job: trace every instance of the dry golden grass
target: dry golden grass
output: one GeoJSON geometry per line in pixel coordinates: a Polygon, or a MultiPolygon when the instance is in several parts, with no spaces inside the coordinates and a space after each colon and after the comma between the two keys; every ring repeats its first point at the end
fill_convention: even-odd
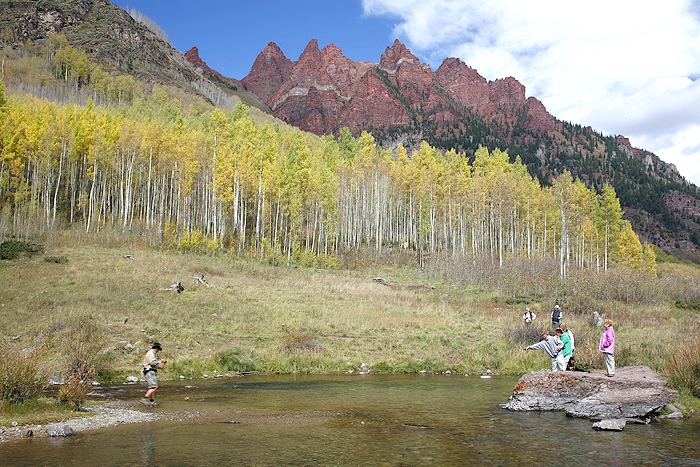
{"type": "MultiPolygon", "coordinates": [[[[160,341],[168,365],[161,377],[194,376],[224,371],[225,356],[244,359],[246,368],[262,372],[342,372],[357,368],[363,363],[377,371],[443,371],[520,373],[550,366],[544,352],[526,352],[512,339],[512,329],[520,326],[524,306],[508,305],[487,294],[477,294],[472,289],[425,278],[419,271],[404,267],[371,267],[355,270],[321,270],[270,265],[229,255],[206,256],[120,246],[116,240],[113,245],[50,246],[47,255],[68,258],[67,262],[47,262],[41,257],[0,262],[0,334],[5,338],[22,336],[11,343],[19,347],[39,344],[50,350],[44,363],[47,372],[60,372],[69,351],[64,339],[75,324],[87,318],[103,336],[104,352],[96,366],[102,379],[137,375],[141,360],[150,342],[160,341]],[[187,287],[181,294],[164,290],[179,280],[187,287]],[[372,281],[378,275],[398,284],[390,288],[372,281]],[[203,274],[211,289],[192,278],[203,274]],[[406,286],[428,284],[435,289],[406,286]]],[[[645,364],[664,373],[669,358],[677,351],[677,338],[697,328],[699,313],[660,303],[650,306],[634,306],[605,302],[605,315],[614,319],[618,342],[617,361],[619,366],[645,364]]],[[[576,336],[576,359],[583,368],[603,368],[597,348],[601,329],[593,327],[591,315],[569,313],[564,308],[564,320],[576,336]]],[[[535,327],[548,327],[550,303],[529,303],[538,316],[535,327]]]]}

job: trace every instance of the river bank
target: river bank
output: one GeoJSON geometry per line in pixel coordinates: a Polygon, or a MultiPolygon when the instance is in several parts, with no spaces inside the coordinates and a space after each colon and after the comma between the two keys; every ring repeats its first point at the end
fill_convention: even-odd
{"type": "Polygon", "coordinates": [[[140,409],[137,402],[111,401],[100,405],[89,406],[84,409],[86,413],[79,416],[69,418],[60,422],[48,424],[36,424],[0,427],[0,443],[15,441],[25,438],[34,438],[49,437],[49,427],[68,425],[76,433],[123,424],[150,422],[165,419],[173,419],[174,415],[163,412],[157,412],[152,409],[146,410],[140,409]]]}
{"type": "MultiPolygon", "coordinates": [[[[563,410],[572,417],[611,417],[613,412],[605,413],[600,406],[613,407],[616,414],[623,407],[630,413],[620,412],[619,416],[630,418],[635,417],[648,420],[659,415],[663,407],[678,394],[667,386],[665,378],[653,372],[647,367],[619,367],[615,379],[606,378],[602,371],[584,372],[561,372],[553,373],[549,370],[542,370],[524,375],[515,386],[509,401],[501,406],[512,411],[552,411],[563,410]],[[572,406],[579,407],[584,399],[594,399],[597,413],[569,413],[572,406]],[[652,404],[653,410],[631,413],[629,408],[636,405],[646,407],[652,404]],[[652,399],[659,399],[657,404],[651,403],[652,399]]],[[[74,434],[120,425],[157,422],[161,421],[184,422],[221,420],[219,410],[205,409],[195,401],[188,407],[190,397],[178,395],[175,401],[171,392],[168,402],[156,408],[146,407],[131,396],[127,399],[113,399],[106,402],[93,401],[86,405],[80,415],[69,417],[59,422],[46,424],[29,424],[5,427],[0,427],[0,443],[14,442],[25,439],[50,437],[52,428],[68,426],[74,434]]],[[[237,411],[235,421],[222,421],[239,425],[299,425],[307,423],[321,423],[337,417],[342,414],[322,412],[295,414],[287,411],[264,414],[237,411]]],[[[195,391],[200,385],[215,384],[211,379],[189,380],[183,388],[195,391]]],[[[469,377],[461,374],[429,375],[451,379],[469,377]]],[[[373,376],[356,374],[347,376],[353,378],[364,378],[373,376]]],[[[658,418],[685,418],[677,412],[676,416],[662,416],[658,418]]],[[[268,377],[259,375],[252,378],[263,380],[268,377]]],[[[183,389],[169,388],[177,393],[183,389]]],[[[107,390],[111,398],[115,391],[107,390]]]]}

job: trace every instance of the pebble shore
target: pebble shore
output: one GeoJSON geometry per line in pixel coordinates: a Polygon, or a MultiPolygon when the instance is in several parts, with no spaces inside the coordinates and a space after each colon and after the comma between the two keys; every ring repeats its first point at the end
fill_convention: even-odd
{"type": "Polygon", "coordinates": [[[133,403],[114,401],[101,405],[84,408],[87,413],[91,411],[92,415],[68,419],[54,424],[42,425],[28,425],[4,427],[0,427],[0,443],[8,442],[29,437],[49,437],[49,427],[53,425],[67,425],[71,427],[74,433],[103,428],[114,425],[147,422],[170,418],[169,414],[147,411],[136,410],[133,403]]]}

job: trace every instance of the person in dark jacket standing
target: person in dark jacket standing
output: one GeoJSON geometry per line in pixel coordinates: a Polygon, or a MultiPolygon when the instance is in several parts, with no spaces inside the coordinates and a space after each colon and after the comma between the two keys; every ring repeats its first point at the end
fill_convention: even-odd
{"type": "Polygon", "coordinates": [[[555,305],[553,310],[551,314],[552,328],[555,329],[559,327],[562,317],[562,312],[559,305],[555,305]]]}

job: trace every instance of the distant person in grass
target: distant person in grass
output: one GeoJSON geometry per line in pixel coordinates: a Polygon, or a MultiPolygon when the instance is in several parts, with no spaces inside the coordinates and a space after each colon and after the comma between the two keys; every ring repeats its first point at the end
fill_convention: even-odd
{"type": "Polygon", "coordinates": [[[551,367],[552,371],[564,371],[564,362],[563,355],[561,351],[564,346],[562,342],[559,338],[550,335],[548,330],[543,330],[541,335],[542,341],[524,348],[523,350],[544,350],[547,355],[551,358],[552,362],[551,367]]]}
{"type": "Polygon", "coordinates": [[[144,378],[147,382],[148,388],[144,396],[141,401],[144,405],[155,407],[158,405],[154,400],[154,393],[158,387],[157,374],[157,369],[163,369],[166,362],[166,359],[158,359],[157,353],[163,349],[158,342],[155,342],[145,356],[143,362],[143,370],[144,378]]]}
{"type": "Polygon", "coordinates": [[[552,328],[555,329],[559,327],[562,317],[563,314],[559,305],[557,305],[559,304],[555,305],[551,315],[552,328]]]}
{"type": "Polygon", "coordinates": [[[612,320],[606,318],[603,324],[604,329],[600,339],[599,347],[599,351],[603,353],[606,369],[606,375],[611,378],[615,373],[615,364],[614,360],[615,346],[615,334],[612,320]]]}
{"type": "Polygon", "coordinates": [[[531,311],[529,307],[527,307],[524,314],[523,315],[523,319],[526,325],[530,325],[534,321],[536,317],[535,313],[531,311]]]}

